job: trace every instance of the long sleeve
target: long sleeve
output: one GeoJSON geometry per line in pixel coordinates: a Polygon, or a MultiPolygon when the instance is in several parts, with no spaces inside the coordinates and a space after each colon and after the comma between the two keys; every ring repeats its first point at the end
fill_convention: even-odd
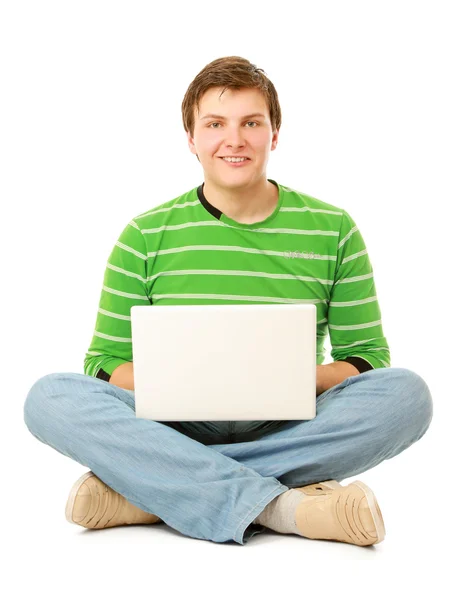
{"type": "Polygon", "coordinates": [[[118,238],[107,262],[93,337],[91,343],[84,360],[84,374],[97,377],[99,370],[107,375],[103,378],[107,379],[120,364],[133,361],[131,330],[131,319],[130,310],[133,305],[146,305],[151,304],[147,290],[147,251],[144,236],[135,221],[130,221],[118,238]]]}
{"type": "Polygon", "coordinates": [[[329,303],[328,324],[332,349],[331,354],[334,361],[340,361],[350,357],[358,357],[366,361],[374,368],[390,367],[390,349],[384,334],[372,267],[364,240],[353,218],[344,210],[338,239],[337,260],[334,281],[329,303]]]}

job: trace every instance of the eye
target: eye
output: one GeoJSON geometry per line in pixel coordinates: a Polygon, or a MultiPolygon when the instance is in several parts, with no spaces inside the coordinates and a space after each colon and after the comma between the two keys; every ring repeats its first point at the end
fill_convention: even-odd
{"type": "MultiPolygon", "coordinates": [[[[209,128],[215,129],[216,128],[212,126],[214,125],[219,125],[221,124],[217,122],[213,122],[208,125],[209,128]]],[[[259,124],[258,123],[253,121],[250,121],[246,123],[253,123],[255,125],[259,124]]],[[[253,128],[255,127],[250,127],[253,128]]]]}

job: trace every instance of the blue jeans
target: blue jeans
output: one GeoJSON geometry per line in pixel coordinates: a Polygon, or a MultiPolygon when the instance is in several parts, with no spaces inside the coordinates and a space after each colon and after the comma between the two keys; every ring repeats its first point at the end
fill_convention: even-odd
{"type": "Polygon", "coordinates": [[[350,377],[317,397],[317,415],[313,420],[261,422],[261,429],[250,433],[250,441],[239,441],[219,432],[219,426],[229,422],[164,422],[135,418],[134,393],[88,375],[72,373],[54,373],[40,378],[30,389],[24,405],[24,417],[27,428],[37,439],[90,469],[111,488],[145,511],[159,516],[166,524],[187,536],[221,543],[233,541],[242,545],[266,528],[252,523],[269,502],[288,489],[331,479],[339,481],[361,473],[398,454],[421,438],[428,428],[433,414],[431,393],[425,381],[413,371],[402,368],[381,368],[350,377]]]}

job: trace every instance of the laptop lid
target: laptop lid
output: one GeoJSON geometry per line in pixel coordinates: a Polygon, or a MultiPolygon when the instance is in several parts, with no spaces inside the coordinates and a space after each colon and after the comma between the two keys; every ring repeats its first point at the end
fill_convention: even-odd
{"type": "Polygon", "coordinates": [[[277,420],[300,420],[313,419],[316,415],[316,304],[301,304],[132,306],[131,314],[136,417],[160,421],[277,420]]]}

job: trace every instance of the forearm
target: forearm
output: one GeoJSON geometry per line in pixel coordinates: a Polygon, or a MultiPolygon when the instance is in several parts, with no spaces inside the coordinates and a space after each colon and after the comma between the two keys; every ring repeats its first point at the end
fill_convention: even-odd
{"type": "Polygon", "coordinates": [[[324,365],[317,365],[317,371],[316,392],[317,396],[334,386],[337,385],[349,377],[357,375],[360,373],[354,365],[344,361],[337,361],[324,365]]]}
{"type": "Polygon", "coordinates": [[[134,383],[133,362],[127,362],[118,366],[113,372],[109,380],[109,383],[125,389],[134,391],[134,383]]]}
{"type": "MultiPolygon", "coordinates": [[[[317,365],[316,392],[317,396],[348,378],[359,374],[358,369],[348,362],[342,361],[337,361],[324,365],[317,365]]],[[[114,370],[110,378],[109,383],[125,389],[134,391],[134,383],[133,362],[128,362],[121,365],[114,370]]]]}

